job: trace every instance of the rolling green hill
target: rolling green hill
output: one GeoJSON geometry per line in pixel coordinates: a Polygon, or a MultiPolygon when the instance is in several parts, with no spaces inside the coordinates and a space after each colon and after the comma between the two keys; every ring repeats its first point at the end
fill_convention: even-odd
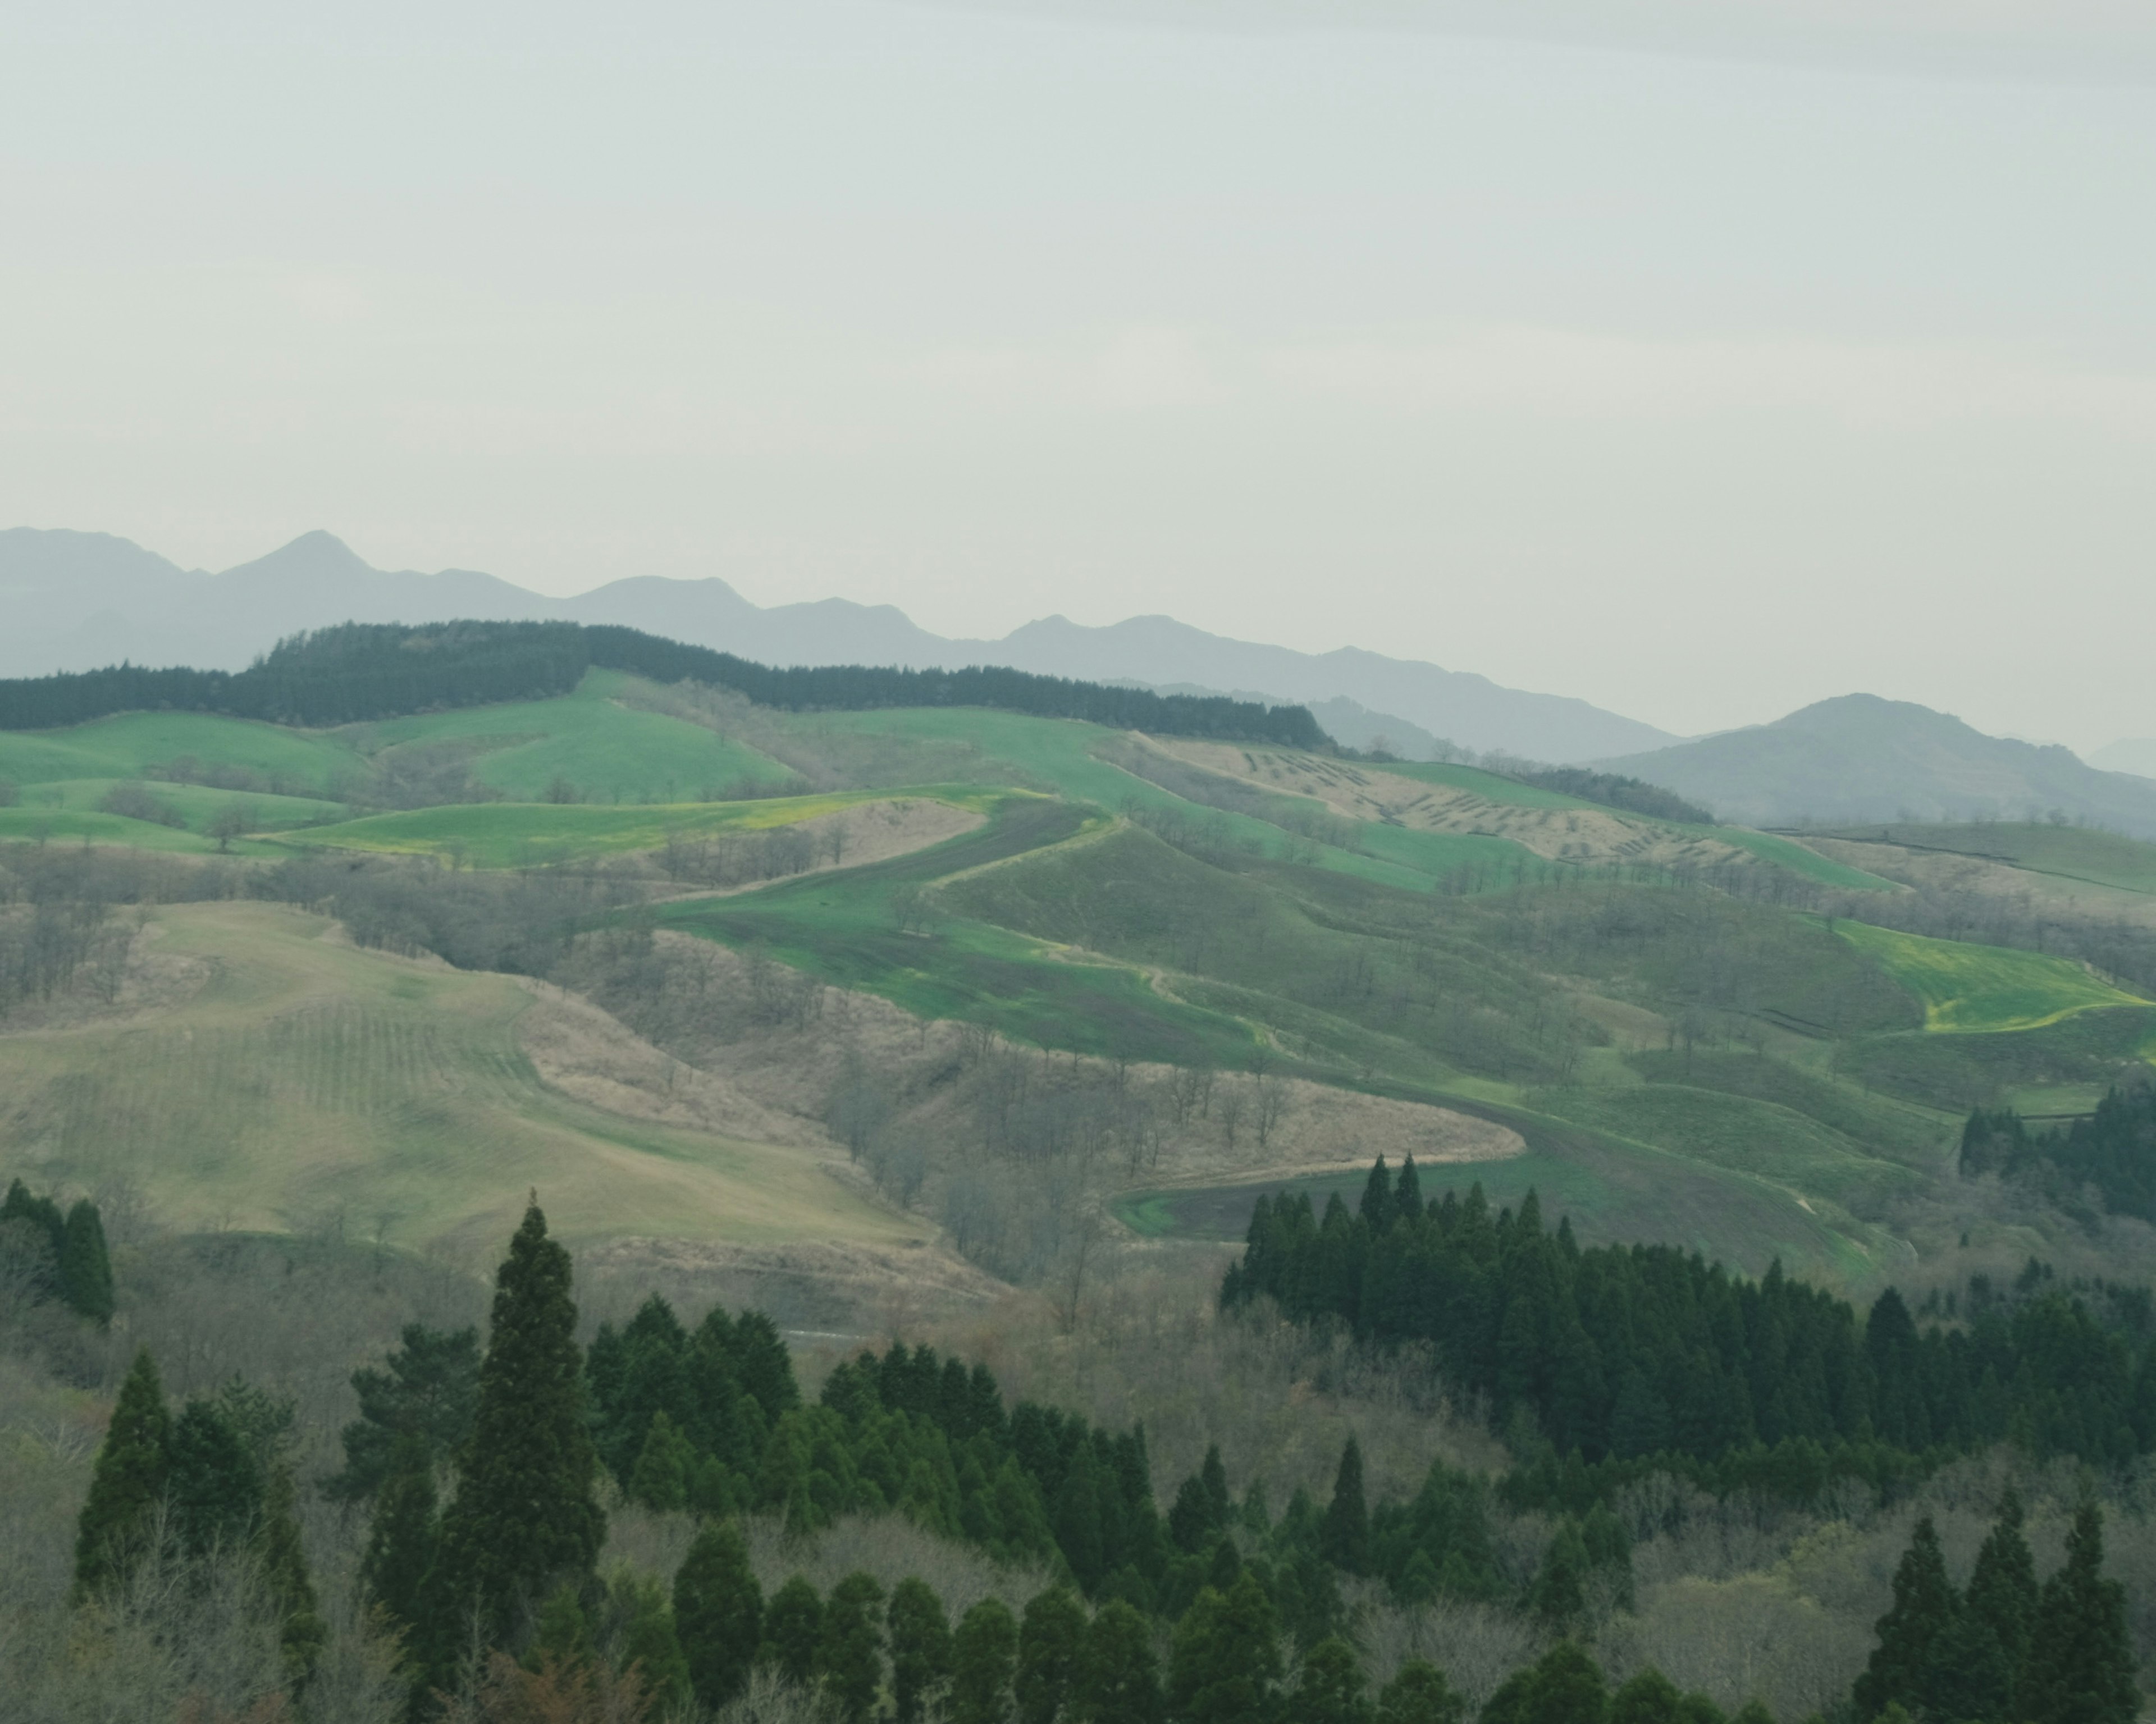
{"type": "MultiPolygon", "coordinates": [[[[2008,1093],[2063,1106],[2146,1055],[2156,1006],[2056,956],[1900,934],[1848,916],[1889,884],[1782,836],[1656,821],[1466,767],[1358,764],[1276,747],[1140,737],[1073,720],[952,707],[792,713],[684,698],[612,671],[589,671],[570,695],[308,731],[191,713],[138,714],[0,741],[0,772],[19,786],[20,805],[0,810],[0,833],[202,853],[218,812],[239,803],[256,831],[231,845],[241,860],[341,852],[386,868],[409,857],[519,875],[776,832],[887,803],[932,803],[957,814],[869,859],[824,855],[812,873],[716,891],[636,863],[619,890],[654,896],[612,919],[704,938],[883,998],[917,1018],[983,1024],[1016,1044],[1111,1060],[1288,1075],[1342,1089],[1476,1112],[1520,1132],[1604,1230],[1647,1227],[1660,1191],[1693,1242],[1758,1268],[1776,1252],[1845,1278],[1869,1275],[1901,1250],[1881,1222],[1941,1173],[1964,1107],[2008,1093]],[[346,799],[416,782],[498,798],[346,814],[346,799]],[[172,824],[104,812],[112,787],[136,782],[172,824]]],[[[2092,834],[2014,829],[2017,865],[2083,866],[2119,885],[2139,877],[2138,849],[2092,834]]]]}
{"type": "Polygon", "coordinates": [[[1961,855],[2002,863],[2025,871],[2143,894],[2156,894],[2156,844],[2095,828],[2039,824],[1988,823],[1968,825],[1885,824],[1839,828],[1820,832],[1821,837],[1961,855]]]}

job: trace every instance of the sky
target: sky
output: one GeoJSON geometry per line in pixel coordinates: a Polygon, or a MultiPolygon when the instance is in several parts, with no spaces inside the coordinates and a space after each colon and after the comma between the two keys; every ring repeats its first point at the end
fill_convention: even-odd
{"type": "Polygon", "coordinates": [[[1351,644],[1586,699],[1686,735],[1757,721],[1856,689],[1925,702],[1991,731],[2091,747],[2156,731],[2156,10],[2098,0],[786,0],[784,4],[95,4],[21,0],[0,17],[0,523],[116,531],[190,567],[225,567],[321,526],[382,567],[475,567],[556,594],[633,574],[722,577],[759,603],[835,596],[896,605],[939,633],[988,636],[1055,612],[1091,624],[1160,612],[1218,632],[1318,650],[1351,644]]]}

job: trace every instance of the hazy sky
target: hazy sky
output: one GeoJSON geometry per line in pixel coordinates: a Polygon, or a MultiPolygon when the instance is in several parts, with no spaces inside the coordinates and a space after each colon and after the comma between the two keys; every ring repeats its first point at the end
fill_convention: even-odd
{"type": "Polygon", "coordinates": [[[322,526],[383,567],[476,567],[557,593],[631,573],[720,574],[760,603],[836,595],[896,603],[943,633],[993,634],[1050,611],[1096,623],[1163,610],[1215,630],[1316,649],[1353,643],[1589,699],[1682,732],[1729,726],[1859,687],[1947,708],[1984,727],[2092,747],[2156,725],[2156,8],[2070,0],[991,0],[932,8],[858,0],[574,6],[18,3],[0,16],[0,523],[104,529],[215,568],[322,526]]]}

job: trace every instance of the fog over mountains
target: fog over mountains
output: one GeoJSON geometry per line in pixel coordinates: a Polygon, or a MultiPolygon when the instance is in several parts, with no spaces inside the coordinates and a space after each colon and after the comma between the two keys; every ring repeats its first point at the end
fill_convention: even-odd
{"type": "Polygon", "coordinates": [[[547,598],[484,573],[452,569],[433,574],[374,570],[329,533],[311,532],[263,558],[217,573],[184,570],[124,539],[100,534],[20,528],[0,531],[0,675],[33,675],[129,661],[237,670],[283,635],[342,621],[398,622],[552,618],[621,624],[775,664],[850,663],[951,667],[983,663],[1076,678],[1252,691],[1274,700],[1311,704],[1341,741],[1360,744],[1383,734],[1404,752],[1423,752],[1439,737],[1476,752],[1498,750],[1559,763],[1656,748],[1678,740],[1665,731],[1574,699],[1504,688],[1481,676],[1351,648],[1320,654],[1233,640],[1157,615],[1091,629],[1055,616],[1028,623],[999,640],[947,639],[917,628],[900,609],[833,599],[765,608],[748,602],[723,581],[631,577],[570,598],[547,598]]]}
{"type": "Polygon", "coordinates": [[[1956,718],[1912,704],[1859,694],[1820,702],[1775,721],[1687,741],[1578,700],[1502,687],[1481,676],[1351,648],[1317,654],[1224,638],[1160,615],[1088,628],[1057,615],[1027,623],[1000,639],[947,639],[920,629],[897,608],[834,599],[760,608],[722,581],[631,577],[567,599],[540,595],[480,572],[377,571],[328,532],[311,532],[259,560],[217,573],[185,570],[128,541],[109,535],[19,528],[0,531],[0,675],[34,675],[121,662],[238,670],[285,635],[336,623],[549,618],[622,624],[773,664],[850,663],[923,667],[996,664],[1047,675],[1305,704],[1338,741],[1431,758],[1445,745],[1557,763],[1589,763],[1671,789],[1732,820],[1759,827],[1859,821],[2068,818],[2156,838],[2156,743],[2114,743],[2092,767],[2066,749],[1984,736],[1956,718]]]}

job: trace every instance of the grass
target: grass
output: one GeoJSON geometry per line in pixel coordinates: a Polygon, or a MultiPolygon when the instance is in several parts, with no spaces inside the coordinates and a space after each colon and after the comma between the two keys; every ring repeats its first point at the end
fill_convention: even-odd
{"type": "Polygon", "coordinates": [[[2098,829],[2027,823],[1951,825],[1892,824],[1838,829],[1823,835],[1861,843],[1873,843],[1965,855],[2001,862],[2021,870],[2141,894],[2156,894],[2156,844],[2098,829]]]}
{"type": "Polygon", "coordinates": [[[367,754],[404,747],[465,741],[483,749],[475,771],[480,781],[514,801],[542,802],[557,778],[576,787],[590,800],[679,803],[732,786],[781,784],[794,777],[790,769],[747,746],[676,718],[619,706],[613,698],[629,680],[619,673],[593,670],[567,697],[412,716],[352,728],[347,734],[354,747],[367,754]]]}
{"type": "Polygon", "coordinates": [[[478,755],[475,777],[506,798],[542,801],[558,778],[575,787],[588,801],[672,803],[727,787],[782,784],[794,776],[789,769],[752,748],[679,719],[622,706],[614,699],[628,680],[615,672],[592,671],[570,695],[549,700],[507,703],[312,731],[208,714],[167,712],[123,714],[61,731],[0,733],[0,777],[22,786],[138,778],[177,760],[244,770],[290,790],[335,798],[365,777],[372,758],[398,749],[465,744],[478,755]]]}
{"type": "Polygon", "coordinates": [[[296,788],[326,793],[357,770],[357,761],[350,746],[332,733],[310,732],[261,722],[197,713],[145,712],[119,715],[64,730],[0,733],[0,777],[25,786],[71,780],[136,778],[176,758],[192,757],[208,766],[228,765],[288,782],[296,788]]]}
{"type": "Polygon", "coordinates": [[[875,993],[922,1017],[984,1022],[1014,1039],[1087,1054],[1156,1059],[1202,1065],[1245,1063],[1258,1045],[1250,1028],[1228,1015],[1199,1009],[1158,992],[1143,967],[1075,954],[1060,943],[973,918],[942,915],[902,927],[900,895],[1102,834],[1110,829],[1105,816],[1060,800],[1014,794],[995,802],[983,828],[912,854],[722,899],[685,900],[656,909],[659,924],[740,947],[753,947],[830,983],[875,993]]]}
{"type": "MultiPolygon", "coordinates": [[[[2156,1008],[2121,1007],[2082,1012],[2033,1029],[1998,1032],[1984,1035],[1910,1034],[1857,1037],[1844,1041],[1833,1052],[1836,1073],[1887,1095],[1947,1112],[1964,1115],[1974,1106],[1996,1105],[2010,1095],[2087,1096],[2140,1073],[2156,1056],[2156,1008]]],[[[2052,1102],[2040,1111],[2079,1111],[2052,1102]]]]}
{"type": "Polygon", "coordinates": [[[517,1044],[516,1024],[534,998],[511,978],[424,966],[332,941],[326,921],[278,906],[229,903],[158,908],[159,953],[209,961],[208,981],[190,1000],[146,1019],[0,1037],[0,1088],[11,1100],[0,1121],[0,1161],[37,1181],[92,1187],[105,1174],[126,1172],[176,1226],[276,1229],[336,1213],[349,1233],[413,1245],[495,1240],[536,1186],[558,1229],[572,1239],[642,1234],[740,1242],[803,1239],[895,1242],[918,1231],[853,1195],[807,1152],[638,1122],[588,1108],[544,1086],[517,1044]]]}
{"type": "Polygon", "coordinates": [[[732,802],[639,805],[495,803],[442,807],[376,815],[287,834],[283,842],[297,846],[453,858],[469,866],[484,869],[520,867],[657,849],[671,839],[706,837],[723,832],[753,832],[796,824],[862,803],[907,796],[973,808],[983,804],[981,794],[965,787],[933,787],[902,792],[859,791],[732,802]]]}
{"type": "Polygon", "coordinates": [[[1833,931],[1866,955],[1923,1003],[1927,1030],[1934,1033],[1989,1034],[2040,1029],[2085,1012],[2151,1003],[2061,958],[2026,952],[1930,938],[1840,920],[1833,931]]]}

